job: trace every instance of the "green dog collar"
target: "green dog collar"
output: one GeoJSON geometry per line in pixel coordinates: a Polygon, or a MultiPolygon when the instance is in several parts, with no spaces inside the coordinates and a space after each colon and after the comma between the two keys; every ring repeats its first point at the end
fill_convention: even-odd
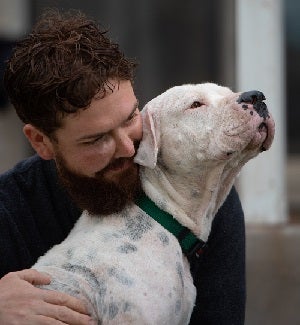
{"type": "Polygon", "coordinates": [[[206,244],[205,242],[199,239],[186,227],[180,224],[173,216],[166,212],[162,210],[151,200],[144,194],[140,195],[136,201],[136,204],[151,217],[160,224],[177,238],[181,246],[182,250],[187,257],[191,257],[195,254],[197,257],[203,253],[203,250],[206,244]]]}

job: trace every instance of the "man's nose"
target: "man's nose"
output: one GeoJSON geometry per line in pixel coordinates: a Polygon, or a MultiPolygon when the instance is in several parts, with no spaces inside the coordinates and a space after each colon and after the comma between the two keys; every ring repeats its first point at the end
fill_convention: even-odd
{"type": "Polygon", "coordinates": [[[120,131],[116,133],[115,138],[116,143],[115,158],[133,157],[135,153],[135,148],[133,139],[131,139],[130,135],[125,132],[122,132],[120,131]]]}

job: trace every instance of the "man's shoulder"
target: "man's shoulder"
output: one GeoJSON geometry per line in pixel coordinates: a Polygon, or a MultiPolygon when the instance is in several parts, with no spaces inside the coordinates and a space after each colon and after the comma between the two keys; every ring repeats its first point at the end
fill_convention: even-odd
{"type": "Polygon", "coordinates": [[[0,276],[10,271],[29,267],[52,246],[62,241],[67,235],[80,215],[80,211],[75,206],[72,202],[64,189],[60,184],[56,172],[55,162],[43,160],[37,156],[33,156],[18,163],[11,169],[0,175],[0,253],[7,262],[7,268],[0,264],[0,276]],[[13,260],[11,256],[16,256],[13,260]]]}
{"type": "Polygon", "coordinates": [[[39,191],[41,195],[51,185],[57,182],[56,170],[54,161],[48,161],[41,159],[39,156],[35,155],[25,159],[16,164],[13,168],[0,175],[0,202],[5,205],[9,204],[9,206],[16,200],[18,200],[28,194],[34,192],[37,197],[39,191]]]}
{"type": "MultiPolygon", "coordinates": [[[[20,161],[13,167],[0,175],[0,179],[3,179],[10,176],[14,174],[20,174],[27,171],[42,168],[40,167],[46,164],[47,164],[47,161],[42,159],[36,154],[32,156],[31,156],[20,161]]],[[[49,160],[48,162],[49,165],[49,160]]]]}
{"type": "Polygon", "coordinates": [[[4,185],[8,185],[9,183],[20,182],[30,182],[30,180],[42,177],[42,176],[47,177],[47,175],[53,175],[56,173],[54,161],[48,161],[41,159],[38,155],[34,155],[23,160],[19,162],[12,168],[0,175],[0,189],[4,185]]]}
{"type": "Polygon", "coordinates": [[[69,218],[72,220],[77,218],[80,212],[71,200],[68,194],[59,181],[54,160],[42,160],[39,156],[35,155],[19,162],[11,169],[0,175],[0,217],[6,215],[12,215],[20,220],[26,216],[30,219],[31,217],[38,218],[42,215],[44,220],[48,214],[49,220],[54,218],[63,219],[69,218]]]}

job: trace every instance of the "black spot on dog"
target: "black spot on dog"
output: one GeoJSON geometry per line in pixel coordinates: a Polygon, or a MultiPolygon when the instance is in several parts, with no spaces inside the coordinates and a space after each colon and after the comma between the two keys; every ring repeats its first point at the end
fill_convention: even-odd
{"type": "Polygon", "coordinates": [[[125,272],[115,267],[111,267],[113,268],[108,269],[108,272],[109,276],[114,277],[117,281],[123,285],[128,286],[132,286],[134,282],[134,280],[125,274],[125,272]]]}
{"type": "Polygon", "coordinates": [[[125,302],[123,305],[123,312],[125,313],[126,312],[130,312],[130,311],[132,308],[131,304],[129,302],[125,302]]]}
{"type": "Polygon", "coordinates": [[[182,288],[184,287],[183,274],[183,269],[182,265],[178,262],[176,264],[176,270],[180,280],[182,288]]]}
{"type": "Polygon", "coordinates": [[[140,240],[144,234],[153,228],[153,223],[151,219],[146,215],[142,214],[135,215],[137,216],[127,218],[125,223],[126,225],[126,229],[124,232],[125,235],[129,236],[130,239],[134,241],[140,240]]]}
{"type": "Polygon", "coordinates": [[[109,305],[109,318],[110,320],[114,319],[117,315],[119,311],[119,309],[116,303],[111,302],[109,305]]]}
{"type": "Polygon", "coordinates": [[[133,253],[137,251],[137,247],[134,245],[130,243],[125,243],[125,244],[118,247],[117,250],[119,252],[125,254],[133,253]]]}
{"type": "Polygon", "coordinates": [[[181,311],[182,305],[180,300],[178,300],[176,301],[175,310],[175,314],[178,315],[182,312],[181,311]]]}
{"type": "Polygon", "coordinates": [[[162,231],[157,234],[157,235],[160,241],[162,242],[163,246],[165,246],[169,245],[169,238],[167,234],[164,232],[162,231]]]}
{"type": "Polygon", "coordinates": [[[96,277],[92,270],[82,265],[75,265],[68,263],[67,263],[62,266],[62,268],[68,271],[73,273],[80,274],[89,284],[92,288],[97,288],[98,293],[100,297],[101,297],[105,296],[106,292],[107,289],[104,281],[96,277]]]}
{"type": "MultiPolygon", "coordinates": [[[[81,292],[78,288],[80,287],[80,285],[76,279],[72,278],[73,279],[68,279],[68,284],[64,284],[52,277],[50,286],[51,290],[54,290],[59,291],[63,290],[64,293],[74,296],[78,296],[82,293],[81,292]]],[[[92,303],[90,299],[87,297],[86,297],[89,302],[92,303]]],[[[46,289],[47,289],[47,287],[43,288],[46,289]]]]}
{"type": "Polygon", "coordinates": [[[68,260],[72,259],[74,252],[75,251],[71,248],[69,248],[66,252],[66,256],[68,260]]]}

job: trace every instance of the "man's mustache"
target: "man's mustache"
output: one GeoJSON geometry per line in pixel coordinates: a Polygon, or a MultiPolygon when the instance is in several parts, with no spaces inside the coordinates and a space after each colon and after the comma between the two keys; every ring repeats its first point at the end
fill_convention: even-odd
{"type": "Polygon", "coordinates": [[[127,160],[133,161],[134,157],[135,156],[140,143],[140,141],[135,141],[134,144],[135,151],[135,155],[131,157],[123,157],[115,159],[108,164],[105,168],[95,173],[96,178],[99,177],[103,177],[107,171],[108,172],[110,170],[121,167],[127,160]]]}

